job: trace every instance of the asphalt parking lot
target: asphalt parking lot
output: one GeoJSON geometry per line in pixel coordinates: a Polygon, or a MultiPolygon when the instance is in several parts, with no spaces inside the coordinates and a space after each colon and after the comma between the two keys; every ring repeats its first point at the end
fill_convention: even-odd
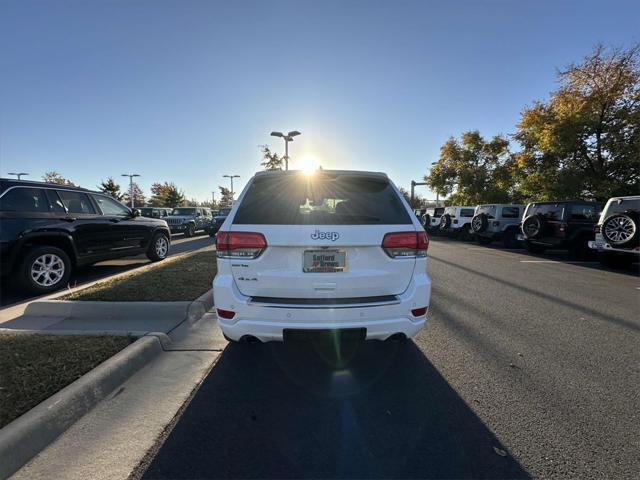
{"type": "Polygon", "coordinates": [[[606,271],[593,262],[572,262],[559,253],[537,258],[522,251],[509,251],[434,238],[430,248],[429,270],[433,283],[429,325],[412,341],[402,344],[364,343],[333,346],[308,343],[229,345],[177,420],[145,472],[146,478],[383,478],[505,478],[524,477],[633,478],[638,472],[640,389],[640,278],[632,268],[624,272],[606,271]]]}
{"type": "MultiPolygon", "coordinates": [[[[77,286],[109,276],[114,274],[121,273],[146,264],[150,262],[145,255],[138,255],[138,256],[100,262],[90,266],[82,267],[72,274],[69,285],[73,287],[77,286]]],[[[207,235],[201,235],[189,238],[185,238],[182,234],[172,235],[172,242],[170,256],[195,250],[205,247],[214,243],[213,239],[207,235]]],[[[32,300],[36,298],[33,296],[12,288],[11,289],[10,278],[2,284],[0,290],[0,307],[6,307],[27,300],[32,300]]]]}

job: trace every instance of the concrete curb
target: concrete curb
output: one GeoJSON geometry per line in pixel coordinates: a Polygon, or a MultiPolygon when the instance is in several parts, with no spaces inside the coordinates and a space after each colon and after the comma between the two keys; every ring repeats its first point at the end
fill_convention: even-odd
{"type": "Polygon", "coordinates": [[[194,323],[198,321],[205,313],[213,307],[213,291],[214,290],[210,289],[202,295],[195,300],[190,303],[187,313],[187,317],[190,323],[194,323]]]}
{"type": "Polygon", "coordinates": [[[157,356],[163,351],[161,339],[164,334],[155,334],[142,337],[77,380],[10,423],[0,430],[0,478],[6,478],[10,476],[51,443],[61,434],[132,375],[157,356]]]}

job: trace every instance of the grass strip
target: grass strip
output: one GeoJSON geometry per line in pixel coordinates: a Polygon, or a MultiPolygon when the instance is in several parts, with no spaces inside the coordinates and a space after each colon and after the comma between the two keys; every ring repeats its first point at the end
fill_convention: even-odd
{"type": "Polygon", "coordinates": [[[136,338],[109,336],[61,336],[15,333],[0,333],[0,429],[4,426],[48,398],[133,342],[136,338]]]}
{"type": "Polygon", "coordinates": [[[216,255],[214,250],[207,250],[164,260],[141,268],[60,298],[62,300],[99,301],[189,301],[194,300],[211,289],[212,281],[216,273],[216,255]]]}

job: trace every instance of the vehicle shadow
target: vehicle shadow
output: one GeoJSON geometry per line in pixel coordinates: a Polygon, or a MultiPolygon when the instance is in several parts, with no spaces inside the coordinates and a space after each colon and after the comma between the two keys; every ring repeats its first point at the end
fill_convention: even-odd
{"type": "Polygon", "coordinates": [[[530,478],[527,473],[411,341],[400,343],[365,342],[301,342],[229,345],[196,394],[146,472],[144,478],[530,478]]]}

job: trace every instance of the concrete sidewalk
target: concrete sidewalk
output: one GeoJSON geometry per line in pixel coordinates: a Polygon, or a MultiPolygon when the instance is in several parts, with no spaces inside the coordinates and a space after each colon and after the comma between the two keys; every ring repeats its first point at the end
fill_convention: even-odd
{"type": "Polygon", "coordinates": [[[163,342],[163,353],[135,374],[15,474],[13,479],[47,479],[54,478],[77,479],[126,479],[154,446],[174,417],[208,373],[227,343],[217,325],[215,314],[209,312],[196,322],[183,322],[169,333],[170,342],[163,342]]]}

